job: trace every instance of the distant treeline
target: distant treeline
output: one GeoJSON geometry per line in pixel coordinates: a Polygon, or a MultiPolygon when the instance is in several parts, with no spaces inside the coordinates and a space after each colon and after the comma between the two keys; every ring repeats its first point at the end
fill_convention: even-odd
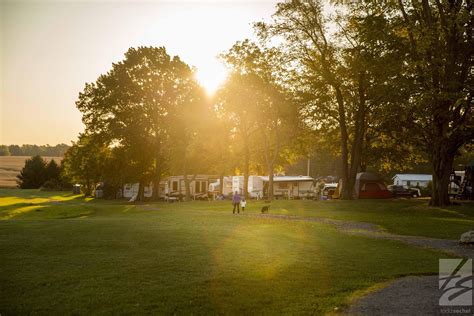
{"type": "Polygon", "coordinates": [[[0,156],[34,156],[38,155],[43,156],[47,156],[62,157],[66,151],[71,147],[65,144],[59,144],[54,146],[48,145],[35,145],[25,144],[20,146],[18,145],[0,145],[0,156]]]}

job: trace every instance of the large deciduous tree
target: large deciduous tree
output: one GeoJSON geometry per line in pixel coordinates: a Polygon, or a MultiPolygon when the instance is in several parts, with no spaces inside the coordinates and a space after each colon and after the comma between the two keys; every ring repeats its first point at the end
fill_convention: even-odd
{"type": "Polygon", "coordinates": [[[208,160],[205,156],[209,154],[204,151],[203,145],[206,141],[206,127],[210,118],[208,104],[204,89],[198,85],[196,81],[192,80],[181,87],[181,97],[178,96],[178,104],[170,110],[168,117],[168,135],[169,135],[167,156],[169,157],[169,162],[170,170],[175,174],[182,174],[184,178],[185,194],[185,200],[191,200],[191,183],[199,172],[203,173],[209,169],[208,160]]]}
{"type": "Polygon", "coordinates": [[[235,127],[241,137],[243,145],[244,169],[244,194],[247,195],[251,145],[253,142],[255,154],[261,152],[266,171],[269,177],[268,188],[268,198],[273,199],[273,178],[276,166],[282,157],[283,151],[296,136],[298,122],[297,118],[298,110],[283,85],[278,71],[279,63],[279,55],[276,49],[263,49],[248,40],[237,43],[222,57],[233,71],[227,83],[222,90],[222,99],[224,106],[231,114],[234,120],[235,127]]]}
{"type": "Polygon", "coordinates": [[[200,88],[195,79],[193,70],[176,56],[171,58],[163,47],[140,47],[130,49],[126,52],[124,60],[114,64],[111,70],[106,74],[100,76],[96,82],[87,84],[76,103],[78,108],[83,114],[83,121],[89,134],[98,135],[108,144],[115,146],[124,147],[137,176],[136,181],[140,184],[137,200],[143,200],[144,186],[152,180],[154,183],[154,196],[158,195],[160,177],[165,171],[164,151],[170,136],[170,129],[178,125],[182,128],[186,128],[185,124],[177,125],[177,118],[184,112],[189,110],[199,97],[200,93],[200,88]]]}
{"type": "Polygon", "coordinates": [[[385,6],[374,3],[364,4],[330,18],[324,10],[321,2],[317,0],[294,0],[278,4],[276,12],[271,23],[257,23],[256,27],[263,40],[281,39],[280,49],[287,55],[287,67],[294,69],[292,82],[288,82],[298,93],[300,102],[306,106],[303,112],[306,116],[306,122],[315,129],[332,131],[336,125],[338,129],[341,160],[342,198],[349,199],[353,197],[353,189],[357,172],[361,171],[363,152],[369,129],[376,130],[378,123],[378,114],[382,113],[385,105],[383,96],[388,95],[390,79],[397,71],[399,64],[394,45],[390,40],[381,41],[380,37],[387,38],[393,36],[389,31],[384,14],[385,6]],[[333,32],[329,31],[331,25],[333,32]]]}
{"type": "Polygon", "coordinates": [[[240,166],[244,176],[243,191],[244,196],[248,197],[248,180],[250,172],[250,166],[252,146],[251,147],[252,136],[255,132],[256,128],[255,118],[247,107],[253,103],[253,90],[247,86],[248,82],[246,76],[236,73],[232,73],[228,78],[226,82],[218,92],[218,110],[221,116],[225,117],[229,123],[228,127],[232,132],[233,136],[231,140],[235,155],[239,156],[237,165],[240,166]]]}
{"type": "Polygon", "coordinates": [[[399,20],[393,24],[405,45],[407,53],[406,64],[403,80],[409,79],[411,84],[406,87],[410,95],[402,110],[411,114],[407,125],[411,130],[416,145],[427,153],[432,164],[433,185],[431,206],[449,205],[448,187],[450,174],[453,169],[453,160],[463,146],[474,141],[474,119],[472,113],[472,103],[474,88],[473,56],[474,52],[473,30],[474,26],[473,2],[469,0],[431,1],[427,0],[415,1],[398,0],[399,20]]]}

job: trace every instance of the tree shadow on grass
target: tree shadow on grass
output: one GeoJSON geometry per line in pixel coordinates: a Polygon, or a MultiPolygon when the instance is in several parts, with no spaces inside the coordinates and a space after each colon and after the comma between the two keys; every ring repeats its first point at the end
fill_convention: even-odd
{"type": "Polygon", "coordinates": [[[86,199],[83,195],[74,195],[74,197],[67,199],[54,199],[54,195],[50,198],[44,196],[39,199],[33,197],[23,198],[18,198],[18,202],[1,206],[0,207],[0,220],[23,219],[63,219],[89,216],[96,212],[96,207],[87,204],[94,199],[86,199]],[[35,198],[39,202],[34,202],[35,198]]]}

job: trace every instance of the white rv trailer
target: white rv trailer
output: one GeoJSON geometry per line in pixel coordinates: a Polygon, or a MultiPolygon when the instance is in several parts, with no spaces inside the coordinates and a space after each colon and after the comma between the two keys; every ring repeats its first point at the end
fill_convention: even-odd
{"type": "MultiPolygon", "coordinates": [[[[250,198],[259,198],[263,197],[263,184],[262,177],[260,176],[251,175],[248,179],[248,183],[247,190],[250,198]]],[[[233,176],[232,179],[232,192],[238,192],[241,194],[243,193],[244,183],[244,176],[233,176]]]]}
{"type": "MultiPolygon", "coordinates": [[[[314,180],[312,177],[304,176],[274,176],[273,181],[274,182],[273,191],[275,197],[296,198],[310,198],[314,196],[314,180]]],[[[269,176],[249,176],[248,187],[248,193],[251,198],[262,198],[268,189],[269,176]]],[[[244,176],[234,176],[232,179],[232,192],[238,191],[239,193],[243,193],[243,186],[244,176]]]]}
{"type": "MultiPolygon", "coordinates": [[[[232,192],[232,177],[224,177],[224,184],[222,193],[225,197],[226,196],[230,195],[232,192]]],[[[219,194],[221,186],[220,185],[220,179],[217,179],[217,181],[209,184],[209,190],[208,190],[211,194],[215,195],[219,194]]]]}
{"type": "MultiPolygon", "coordinates": [[[[139,183],[131,183],[129,184],[125,184],[123,188],[123,197],[127,199],[135,198],[138,194],[139,188],[139,183]]],[[[153,189],[153,188],[152,184],[150,184],[144,187],[144,197],[148,198],[152,197],[153,189]]]]}
{"type": "MultiPolygon", "coordinates": [[[[424,188],[428,188],[428,183],[432,182],[432,175],[428,174],[396,174],[393,178],[393,185],[399,185],[408,188],[415,187],[424,188]]],[[[458,193],[459,189],[464,177],[464,171],[455,171],[454,175],[454,179],[450,180],[448,189],[449,195],[454,196],[458,193]]]]}
{"type": "MultiPolygon", "coordinates": [[[[274,197],[279,198],[312,198],[314,195],[314,178],[307,176],[274,176],[273,181],[273,193],[274,197]]],[[[264,187],[264,191],[267,192],[268,188],[269,176],[262,176],[264,187]]]]}
{"type": "Polygon", "coordinates": [[[420,187],[425,188],[429,185],[427,184],[432,181],[432,175],[428,174],[397,174],[392,178],[393,180],[393,185],[397,185],[407,187],[420,187]]]}
{"type": "MultiPolygon", "coordinates": [[[[189,180],[189,188],[191,196],[195,199],[203,197],[207,197],[208,194],[209,184],[214,182],[220,177],[213,175],[201,175],[188,175],[187,177],[189,180]]],[[[168,178],[165,190],[165,197],[174,197],[178,198],[186,196],[186,191],[184,178],[183,174],[179,176],[171,176],[168,178]]]]}

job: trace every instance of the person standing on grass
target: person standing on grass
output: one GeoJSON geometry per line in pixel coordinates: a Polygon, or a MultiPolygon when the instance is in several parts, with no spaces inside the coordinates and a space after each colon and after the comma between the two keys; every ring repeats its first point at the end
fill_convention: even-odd
{"type": "Polygon", "coordinates": [[[241,198],[238,192],[239,191],[235,191],[235,195],[234,193],[232,200],[233,206],[233,213],[234,215],[237,207],[237,212],[240,213],[240,206],[241,198]]]}
{"type": "Polygon", "coordinates": [[[245,199],[246,198],[242,198],[241,203],[240,201],[240,206],[241,206],[243,213],[245,210],[245,208],[247,203],[245,199]]]}

